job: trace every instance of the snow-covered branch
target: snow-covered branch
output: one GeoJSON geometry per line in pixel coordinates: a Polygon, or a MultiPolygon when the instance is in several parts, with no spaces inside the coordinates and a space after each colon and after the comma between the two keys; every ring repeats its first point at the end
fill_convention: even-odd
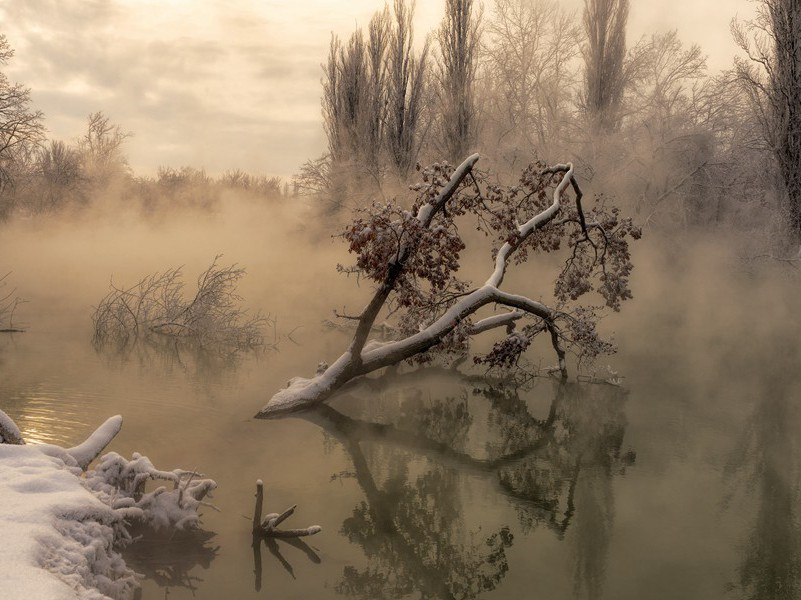
{"type": "Polygon", "coordinates": [[[119,414],[108,419],[81,444],[72,448],[66,449],[66,453],[73,458],[81,469],[85,470],[89,465],[105,448],[119,432],[122,426],[122,418],[119,414]]]}
{"type": "MultiPolygon", "coordinates": [[[[349,351],[356,361],[360,360],[361,353],[376,319],[396,285],[398,278],[403,271],[408,258],[416,249],[414,243],[409,240],[403,240],[395,258],[389,265],[382,282],[370,302],[365,308],[360,316],[359,323],[349,351]]],[[[456,168],[445,186],[431,199],[420,207],[416,216],[419,226],[423,229],[429,228],[434,218],[446,205],[480,157],[474,153],[464,161],[456,168]]]]}
{"type": "Polygon", "coordinates": [[[537,162],[524,171],[517,186],[504,187],[487,183],[481,174],[473,173],[479,155],[472,155],[455,169],[439,163],[423,171],[423,183],[411,187],[421,195],[411,211],[391,202],[365,208],[343,234],[357,260],[354,267],[339,267],[343,272],[356,272],[378,284],[372,299],[358,317],[356,331],[347,351],[311,379],[295,378],[256,415],[262,419],[322,402],[353,379],[404,361],[429,362],[434,352],[463,359],[467,354],[470,336],[506,326],[508,336],[482,361],[490,367],[513,367],[536,335],[547,332],[558,360],[561,377],[567,378],[567,353],[569,349],[582,357],[613,351],[613,346],[599,339],[595,331],[596,308],[568,307],[569,302],[596,288],[608,306],[617,311],[621,301],[631,297],[627,279],[631,271],[627,236],[636,239],[641,235],[630,219],[619,218],[618,211],[597,201],[588,220],[582,205],[582,194],[572,163],[547,166],[537,162]],[[524,263],[531,252],[557,251],[564,242],[571,252],[553,288],[557,303],[553,306],[499,289],[509,265],[524,263]],[[459,233],[457,218],[475,214],[480,229],[495,239],[494,268],[483,286],[473,289],[458,277],[460,252],[466,247],[459,233]],[[393,326],[395,340],[367,342],[379,315],[384,309],[398,321],[393,326]],[[472,322],[477,312],[490,303],[513,309],[472,322]],[[519,332],[514,329],[523,318],[533,321],[519,332]],[[574,203],[564,202],[568,187],[573,189],[574,203]],[[486,191],[482,191],[478,180],[486,182],[486,191]]]}
{"type": "Polygon", "coordinates": [[[0,410],[0,444],[6,443],[4,444],[24,445],[25,443],[20,431],[16,424],[4,411],[0,410]]]}

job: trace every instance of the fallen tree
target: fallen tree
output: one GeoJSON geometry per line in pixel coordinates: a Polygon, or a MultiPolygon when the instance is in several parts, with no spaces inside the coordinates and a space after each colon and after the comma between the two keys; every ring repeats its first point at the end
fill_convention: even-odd
{"type": "Polygon", "coordinates": [[[598,291],[607,307],[618,311],[622,302],[631,297],[628,280],[632,267],[627,240],[640,238],[640,230],[600,196],[588,212],[582,206],[583,195],[571,163],[550,166],[537,162],[524,170],[516,186],[491,185],[474,167],[480,157],[475,153],[454,169],[446,163],[434,165],[422,171],[423,183],[411,187],[419,194],[410,211],[394,202],[376,203],[360,213],[342,234],[357,259],[354,267],[340,267],[341,271],[371,280],[378,285],[371,300],[358,316],[341,316],[357,324],[349,347],[331,366],[321,363],[315,378],[293,378],[256,416],[262,418],[302,409],[326,400],[352,380],[377,370],[407,361],[428,364],[438,355],[462,360],[467,356],[471,337],[503,326],[508,334],[485,355],[473,359],[490,370],[520,367],[522,355],[540,333],[548,336],[556,356],[560,378],[567,379],[567,353],[573,353],[580,363],[616,349],[597,335],[596,324],[601,307],[574,305],[575,300],[592,290],[598,291]],[[509,265],[524,263],[532,252],[553,252],[565,245],[568,256],[554,284],[554,306],[500,289],[509,265]],[[474,217],[477,228],[493,240],[494,266],[486,282],[476,287],[458,277],[460,253],[466,247],[458,227],[467,215],[474,217]],[[368,340],[383,310],[394,317],[395,338],[389,341],[368,340]],[[503,307],[502,311],[474,321],[476,312],[488,305],[503,307]],[[565,201],[568,188],[573,191],[573,203],[565,201]]]}

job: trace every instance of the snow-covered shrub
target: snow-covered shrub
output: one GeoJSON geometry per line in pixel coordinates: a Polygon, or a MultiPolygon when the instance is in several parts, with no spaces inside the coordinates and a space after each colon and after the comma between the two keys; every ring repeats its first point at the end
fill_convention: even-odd
{"type": "Polygon", "coordinates": [[[197,526],[199,522],[197,511],[201,506],[212,506],[203,500],[210,491],[217,487],[212,479],[200,479],[197,473],[179,469],[164,471],[157,469],[147,457],[134,452],[130,462],[114,451],[103,456],[96,468],[87,473],[85,484],[100,500],[114,509],[132,509],[128,513],[144,524],[156,530],[166,528],[185,529],[197,526]],[[145,493],[145,483],[150,480],[159,480],[173,483],[173,490],[161,486],[150,492],[145,493]]]}

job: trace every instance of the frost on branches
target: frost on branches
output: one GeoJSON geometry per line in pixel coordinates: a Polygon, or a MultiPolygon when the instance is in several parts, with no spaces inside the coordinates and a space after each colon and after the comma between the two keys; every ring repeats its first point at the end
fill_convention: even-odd
{"type": "Polygon", "coordinates": [[[349,349],[329,367],[320,369],[314,379],[294,378],[287,387],[276,394],[257,416],[264,417],[299,409],[327,399],[347,382],[381,368],[406,362],[424,364],[439,359],[460,361],[469,355],[472,336],[503,327],[507,334],[485,355],[473,356],[474,363],[488,369],[505,371],[522,368],[521,358],[537,335],[547,335],[557,357],[560,377],[567,378],[567,353],[576,356],[579,364],[616,350],[612,344],[599,338],[595,325],[603,309],[619,310],[622,302],[632,297],[628,282],[632,269],[628,240],[639,239],[642,231],[599,196],[587,210],[582,206],[582,194],[571,163],[551,166],[536,162],[524,170],[515,186],[493,184],[473,168],[480,156],[473,154],[455,169],[445,162],[421,170],[422,182],[410,188],[418,195],[410,209],[395,201],[376,203],[360,211],[342,234],[356,263],[339,270],[374,282],[374,296],[360,314],[348,318],[357,324],[349,349]],[[524,264],[532,254],[562,252],[566,260],[554,283],[552,306],[501,289],[507,268],[524,264]],[[466,247],[460,227],[477,227],[491,242],[493,269],[485,283],[478,285],[460,278],[460,254],[466,247]],[[368,340],[381,315],[392,320],[391,341],[368,340]],[[603,306],[581,305],[577,301],[593,290],[603,301],[603,306]],[[479,319],[476,314],[488,304],[501,311],[479,319]]]}

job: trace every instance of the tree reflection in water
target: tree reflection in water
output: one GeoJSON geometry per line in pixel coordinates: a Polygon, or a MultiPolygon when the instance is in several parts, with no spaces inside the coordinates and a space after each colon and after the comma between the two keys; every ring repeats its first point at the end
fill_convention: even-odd
{"type": "Polygon", "coordinates": [[[169,336],[126,341],[124,343],[110,342],[93,344],[95,351],[112,367],[126,367],[132,364],[147,373],[161,373],[168,375],[183,373],[191,380],[201,383],[211,383],[223,381],[225,377],[234,375],[246,356],[260,356],[275,349],[275,344],[254,348],[245,352],[217,346],[206,346],[185,340],[179,340],[169,336]]]}
{"type": "MultiPolygon", "coordinates": [[[[543,524],[562,539],[572,520],[576,523],[574,577],[576,594],[594,597],[600,594],[613,518],[612,477],[634,459],[633,453],[621,454],[625,423],[622,390],[613,386],[553,384],[553,399],[544,419],[533,417],[527,402],[516,393],[479,386],[457,398],[423,399],[419,390],[427,388],[418,382],[411,397],[385,408],[382,422],[348,416],[325,404],[298,416],[315,423],[342,445],[353,463],[353,474],[365,496],[342,525],[342,534],[362,548],[367,559],[367,567],[347,566],[335,589],[342,594],[362,598],[396,598],[414,595],[423,598],[474,598],[497,587],[510,569],[506,554],[514,541],[510,524],[488,533],[479,525],[475,531],[469,529],[476,516],[462,504],[464,475],[483,478],[513,506],[524,534],[543,524]]],[[[378,400],[373,396],[363,412],[374,412],[378,400]]],[[[346,399],[350,409],[361,404],[357,398],[346,399]]]]}
{"type": "Polygon", "coordinates": [[[799,389],[799,382],[788,381],[788,375],[796,371],[783,369],[767,382],[764,392],[759,399],[727,467],[726,474],[734,486],[756,496],[757,507],[754,521],[744,546],[737,582],[742,597],[751,600],[775,600],[801,597],[801,531],[799,522],[800,484],[799,444],[796,438],[800,414],[798,398],[793,396],[793,390],[799,389]]]}

